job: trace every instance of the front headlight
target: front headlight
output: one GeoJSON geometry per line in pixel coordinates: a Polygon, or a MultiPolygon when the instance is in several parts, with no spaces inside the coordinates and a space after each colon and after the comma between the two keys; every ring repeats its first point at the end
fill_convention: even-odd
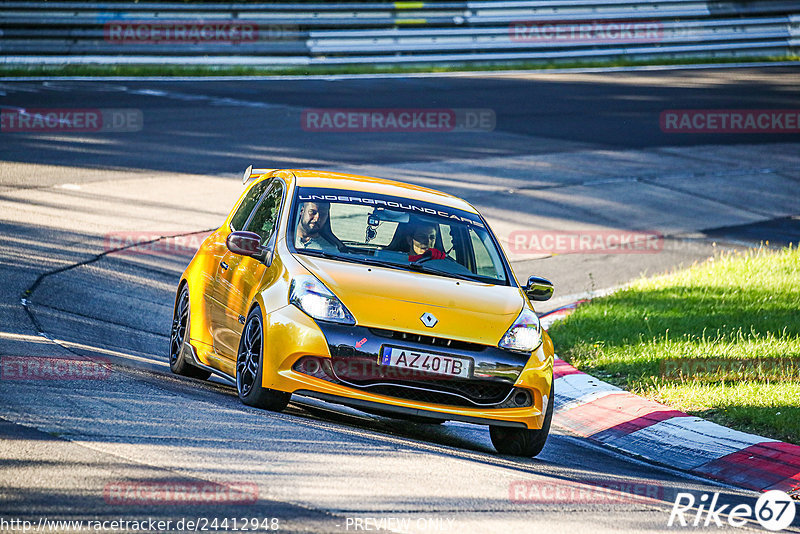
{"type": "Polygon", "coordinates": [[[314,319],[352,325],[356,322],[353,316],[340,300],[320,281],[316,277],[309,275],[301,275],[291,281],[289,301],[314,319]]]}
{"type": "Polygon", "coordinates": [[[542,343],[541,326],[538,316],[531,310],[527,307],[524,307],[512,326],[508,330],[499,343],[499,347],[509,350],[528,353],[537,350],[542,343]]]}

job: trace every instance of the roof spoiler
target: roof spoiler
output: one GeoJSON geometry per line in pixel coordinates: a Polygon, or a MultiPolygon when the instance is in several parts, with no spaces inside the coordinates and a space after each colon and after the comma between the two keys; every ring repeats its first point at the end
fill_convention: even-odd
{"type": "Polygon", "coordinates": [[[243,186],[246,184],[252,179],[275,171],[279,169],[268,169],[260,168],[254,169],[252,164],[244,172],[242,182],[243,186]]]}

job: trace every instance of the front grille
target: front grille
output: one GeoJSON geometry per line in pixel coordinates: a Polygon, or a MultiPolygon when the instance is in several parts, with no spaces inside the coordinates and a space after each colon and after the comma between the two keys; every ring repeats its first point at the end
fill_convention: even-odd
{"type": "Polygon", "coordinates": [[[499,404],[505,400],[513,387],[503,384],[472,382],[460,382],[448,381],[446,385],[432,381],[419,381],[411,382],[395,381],[393,382],[351,382],[352,384],[370,391],[390,396],[412,400],[420,400],[440,404],[460,406],[490,406],[499,404]]]}
{"type": "Polygon", "coordinates": [[[509,398],[514,388],[511,384],[485,380],[461,380],[444,377],[404,380],[392,377],[393,368],[373,364],[370,368],[378,371],[370,375],[356,374],[367,367],[353,364],[352,360],[333,360],[308,356],[300,359],[292,366],[295,371],[336,383],[396,398],[460,407],[521,407],[531,403],[509,405],[509,398]]]}
{"type": "Polygon", "coordinates": [[[483,350],[487,347],[480,344],[422,335],[384,329],[370,328],[370,332],[377,336],[394,340],[412,342],[431,346],[478,352],[483,350]]]}
{"type": "Polygon", "coordinates": [[[379,394],[402,399],[445,405],[463,407],[475,407],[475,404],[465,399],[456,396],[435,391],[406,388],[401,386],[385,384],[369,387],[369,391],[379,394]]]}

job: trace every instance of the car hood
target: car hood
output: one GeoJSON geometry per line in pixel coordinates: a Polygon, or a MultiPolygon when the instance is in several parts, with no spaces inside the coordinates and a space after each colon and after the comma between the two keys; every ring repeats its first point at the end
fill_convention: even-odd
{"type": "Polygon", "coordinates": [[[296,255],[297,259],[341,300],[354,316],[358,325],[490,345],[496,345],[519,314],[524,304],[521,289],[514,287],[493,285],[426,274],[306,256],[296,255]],[[433,327],[426,327],[420,318],[426,313],[432,313],[438,321],[433,327]]]}

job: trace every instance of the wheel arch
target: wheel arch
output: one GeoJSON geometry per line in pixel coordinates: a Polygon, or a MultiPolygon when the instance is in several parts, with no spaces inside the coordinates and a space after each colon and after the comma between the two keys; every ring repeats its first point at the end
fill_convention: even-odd
{"type": "MultiPolygon", "coordinates": [[[[178,303],[178,299],[182,289],[186,286],[188,286],[188,281],[185,277],[181,277],[181,280],[180,280],[175,293],[174,304],[176,307],[178,303]]],[[[191,300],[191,292],[190,294],[190,302],[191,300]]]]}
{"type": "Polygon", "coordinates": [[[190,277],[184,273],[179,282],[175,295],[175,301],[174,306],[177,306],[178,299],[183,288],[187,288],[189,296],[189,310],[190,315],[189,328],[189,340],[199,352],[203,352],[203,348],[196,343],[211,346],[212,342],[208,329],[207,318],[203,311],[203,293],[200,293],[191,283],[190,277]]]}
{"type": "MultiPolygon", "coordinates": [[[[265,316],[265,308],[261,292],[258,292],[255,296],[248,309],[246,317],[249,318],[255,309],[259,309],[261,316],[262,340],[262,359],[266,350],[266,341],[268,333],[268,326],[267,319],[265,316]]],[[[244,327],[242,330],[242,335],[244,335],[244,327]]]]}

